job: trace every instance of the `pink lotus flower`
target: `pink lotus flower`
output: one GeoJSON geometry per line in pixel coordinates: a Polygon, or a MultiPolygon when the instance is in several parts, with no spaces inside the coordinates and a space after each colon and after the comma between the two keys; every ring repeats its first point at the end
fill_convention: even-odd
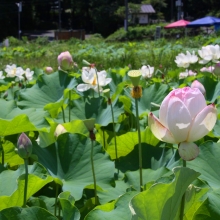
{"type": "Polygon", "coordinates": [[[49,74],[53,72],[53,68],[51,67],[45,67],[45,71],[48,75],[49,74]]]}
{"type": "Polygon", "coordinates": [[[214,69],[214,67],[212,66],[208,67],[204,67],[199,70],[202,72],[208,72],[212,73],[214,69]]]}
{"type": "Polygon", "coordinates": [[[185,160],[192,160],[197,157],[199,153],[199,149],[196,144],[193,143],[208,134],[213,128],[216,122],[217,118],[217,110],[213,104],[206,106],[206,101],[203,95],[198,88],[194,88],[187,87],[183,88],[179,88],[172,91],[166,96],[162,103],[160,107],[159,114],[159,119],[152,113],[149,114],[149,126],[153,134],[160,140],[169,143],[178,144],[179,146],[178,150],[181,157],[185,160]]]}
{"type": "Polygon", "coordinates": [[[59,55],[57,59],[58,61],[59,68],[65,71],[68,70],[70,70],[73,66],[73,60],[71,55],[68,51],[64,51],[66,52],[63,52],[59,55]]]}
{"type": "Polygon", "coordinates": [[[191,88],[198,88],[203,95],[207,94],[206,93],[206,91],[203,85],[197,80],[193,81],[193,83],[191,84],[191,88]]]}

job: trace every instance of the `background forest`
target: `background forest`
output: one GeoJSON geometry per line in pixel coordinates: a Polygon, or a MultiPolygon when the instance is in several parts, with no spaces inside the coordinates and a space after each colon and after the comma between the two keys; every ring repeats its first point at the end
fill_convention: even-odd
{"type": "MultiPolygon", "coordinates": [[[[22,0],[22,11],[20,14],[21,31],[36,30],[55,30],[59,28],[59,4],[60,2],[61,14],[61,27],[64,29],[85,29],[86,33],[99,33],[105,37],[109,35],[124,25],[125,9],[125,0],[59,0],[22,0]]],[[[18,0],[0,0],[0,27],[1,25],[0,40],[1,40],[8,36],[13,36],[17,37],[19,16],[18,9],[18,0]]],[[[220,1],[212,0],[182,0],[183,5],[182,10],[184,13],[184,19],[192,20],[209,15],[220,17],[220,1]]],[[[149,0],[145,1],[139,0],[127,0],[128,2],[129,8],[136,8],[143,3],[151,4],[154,8],[157,14],[150,15],[150,19],[161,19],[169,22],[177,19],[177,9],[175,5],[176,0],[149,0]]]]}

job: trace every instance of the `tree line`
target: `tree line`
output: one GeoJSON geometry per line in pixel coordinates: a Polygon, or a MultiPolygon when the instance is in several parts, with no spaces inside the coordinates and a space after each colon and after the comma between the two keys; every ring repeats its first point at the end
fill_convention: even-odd
{"type": "MultiPolygon", "coordinates": [[[[20,21],[20,28],[22,31],[33,30],[44,30],[53,29],[55,30],[60,28],[68,30],[75,29],[85,29],[86,33],[100,33],[105,37],[112,33],[124,25],[126,1],[128,2],[129,11],[136,10],[142,4],[151,4],[157,13],[150,15],[152,19],[164,20],[169,21],[177,19],[177,13],[176,0],[96,0],[46,0],[21,0],[22,4],[22,11],[19,13],[18,0],[0,0],[0,22],[1,26],[0,39],[1,40],[8,36],[13,36],[17,37],[18,35],[19,19],[20,21]]],[[[183,4],[182,8],[183,14],[183,18],[192,20],[209,15],[220,17],[220,1],[212,0],[181,0],[183,4]]]]}

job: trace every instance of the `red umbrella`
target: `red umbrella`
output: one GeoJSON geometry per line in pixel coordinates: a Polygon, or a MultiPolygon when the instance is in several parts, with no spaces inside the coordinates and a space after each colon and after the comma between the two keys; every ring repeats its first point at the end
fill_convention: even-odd
{"type": "Polygon", "coordinates": [[[178,21],[177,21],[170,24],[164,27],[165,28],[171,28],[182,27],[186,27],[186,25],[190,23],[190,21],[184,20],[183,19],[178,21]]]}

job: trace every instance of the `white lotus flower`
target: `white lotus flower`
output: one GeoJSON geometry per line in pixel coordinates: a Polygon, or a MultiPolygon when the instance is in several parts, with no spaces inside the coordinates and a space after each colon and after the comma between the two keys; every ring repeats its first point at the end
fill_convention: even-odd
{"type": "Polygon", "coordinates": [[[99,90],[102,91],[102,86],[105,86],[110,83],[112,79],[110,78],[106,78],[107,74],[106,71],[97,72],[97,75],[95,68],[85,67],[83,67],[82,72],[82,79],[85,84],[80,84],[77,86],[77,90],[81,92],[87,91],[88,90],[92,88],[93,89],[97,92],[98,92],[98,84],[99,86],[99,90]],[[98,75],[98,80],[97,78],[98,75]]]}
{"type": "Polygon", "coordinates": [[[191,71],[193,70],[187,70],[187,68],[185,72],[181,72],[179,75],[179,79],[182,79],[187,77],[188,76],[196,76],[197,74],[198,73],[191,71]]]}
{"type": "Polygon", "coordinates": [[[19,81],[24,79],[23,74],[24,74],[24,70],[20,67],[18,67],[14,64],[10,65],[7,65],[5,71],[7,73],[6,77],[10,77],[11,78],[16,77],[16,81],[18,81],[19,79],[19,81]]]}
{"type": "Polygon", "coordinates": [[[149,65],[143,65],[141,68],[142,77],[146,79],[147,78],[151,78],[153,74],[154,70],[154,67],[152,67],[149,65]]]}
{"type": "Polygon", "coordinates": [[[192,54],[188,51],[187,50],[186,54],[181,53],[176,56],[176,60],[175,61],[178,67],[188,68],[190,65],[191,64],[196,63],[198,60],[198,56],[194,54],[196,53],[193,50],[192,54]]]}
{"type": "Polygon", "coordinates": [[[184,71],[186,72],[181,72],[179,75],[179,79],[182,79],[187,77],[188,75],[188,70],[184,71]]]}
{"type": "Polygon", "coordinates": [[[34,71],[32,71],[28,68],[27,68],[24,73],[25,73],[25,76],[28,81],[32,80],[33,78],[34,71]]]}
{"type": "Polygon", "coordinates": [[[6,77],[3,75],[3,71],[0,71],[0,79],[4,79],[6,77]]]}
{"type": "Polygon", "coordinates": [[[23,77],[24,73],[24,70],[20,67],[18,67],[16,72],[16,76],[15,81],[20,81],[24,80],[24,75],[23,77]]]}
{"type": "Polygon", "coordinates": [[[218,61],[220,57],[220,49],[219,45],[208,45],[201,48],[203,49],[199,50],[198,49],[198,53],[201,58],[201,61],[200,59],[199,63],[204,64],[205,64],[211,61],[215,63],[220,62],[218,61]]]}

